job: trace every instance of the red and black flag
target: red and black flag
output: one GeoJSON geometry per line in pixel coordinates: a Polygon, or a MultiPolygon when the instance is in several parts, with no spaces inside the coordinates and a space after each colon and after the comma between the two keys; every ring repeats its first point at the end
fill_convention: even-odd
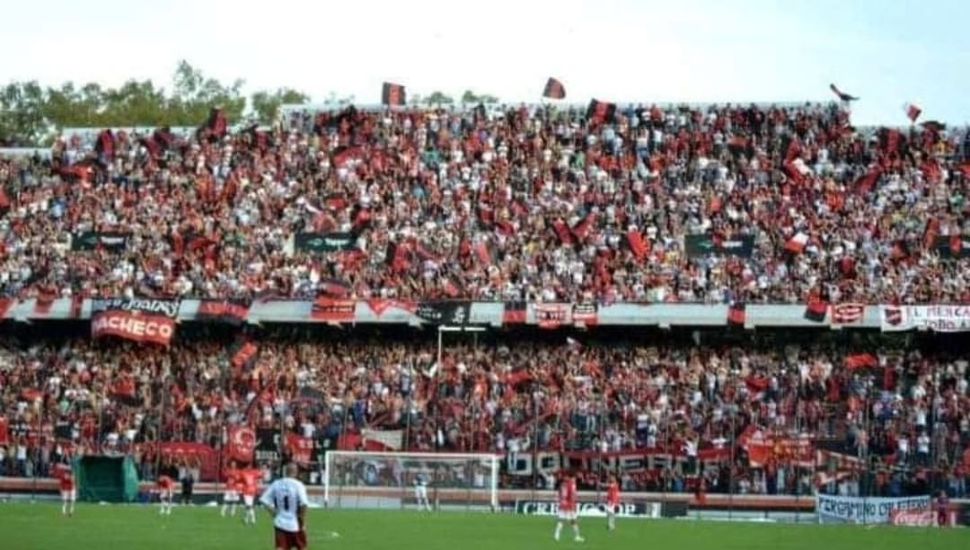
{"type": "Polygon", "coordinates": [[[321,295],[333,298],[344,298],[349,297],[352,293],[352,287],[350,283],[344,280],[336,278],[327,278],[320,281],[319,289],[321,295]]]}
{"type": "Polygon", "coordinates": [[[869,195],[875,187],[882,173],[882,168],[876,165],[867,171],[867,173],[858,178],[855,183],[855,192],[860,195],[869,195]]]}
{"type": "Polygon", "coordinates": [[[913,103],[907,103],[903,105],[903,109],[906,115],[911,121],[914,124],[921,114],[922,110],[919,106],[913,103]]]}
{"type": "Polygon", "coordinates": [[[112,162],[114,159],[115,139],[113,133],[110,129],[104,129],[98,136],[94,147],[100,161],[106,164],[112,162]]]}
{"type": "Polygon", "coordinates": [[[597,217],[595,213],[590,212],[581,220],[574,225],[570,230],[577,241],[581,241],[585,240],[594,226],[595,226],[597,217]]]}
{"type": "Polygon", "coordinates": [[[406,91],[403,85],[385,82],[382,88],[382,104],[390,106],[403,106],[406,102],[406,91]]]}
{"type": "Polygon", "coordinates": [[[729,327],[742,328],[745,326],[746,320],[746,305],[742,302],[732,302],[728,310],[727,323],[729,327]]]}
{"type": "Polygon", "coordinates": [[[410,266],[411,259],[410,250],[406,243],[398,243],[390,242],[386,248],[385,263],[390,266],[393,272],[398,273],[406,271],[410,266]]]}
{"type": "Polygon", "coordinates": [[[602,124],[603,123],[611,123],[614,119],[616,111],[616,104],[592,99],[587,110],[587,117],[590,122],[602,124]]]}
{"type": "Polygon", "coordinates": [[[650,247],[647,241],[639,231],[635,230],[632,230],[627,233],[626,238],[627,243],[634,255],[640,262],[646,259],[650,252],[650,247]]]}
{"type": "Polygon", "coordinates": [[[202,300],[199,304],[196,314],[196,320],[203,321],[224,323],[234,326],[240,326],[248,321],[250,309],[250,302],[241,300],[202,300]]]}
{"type": "Polygon", "coordinates": [[[552,223],[554,231],[563,245],[572,245],[574,241],[573,238],[573,234],[563,219],[558,219],[552,223]]]}
{"type": "Polygon", "coordinates": [[[81,317],[84,302],[85,298],[83,294],[79,293],[74,293],[71,299],[70,318],[77,319],[81,317]]]}
{"type": "Polygon", "coordinates": [[[526,302],[521,301],[509,302],[504,303],[503,320],[503,325],[518,324],[525,324],[527,319],[527,306],[526,302]]]}
{"type": "Polygon", "coordinates": [[[222,108],[217,107],[213,107],[210,111],[209,117],[202,129],[202,133],[206,137],[219,139],[225,136],[228,130],[228,120],[222,108]]]}
{"type": "Polygon", "coordinates": [[[3,185],[0,185],[0,214],[5,213],[11,207],[12,203],[3,185]]]}
{"type": "Polygon", "coordinates": [[[828,312],[829,304],[823,300],[817,299],[809,302],[804,313],[804,318],[811,321],[820,323],[824,321],[828,312]]]}
{"type": "Polygon", "coordinates": [[[553,99],[564,99],[566,96],[566,92],[562,83],[555,78],[551,77],[548,79],[543,92],[543,97],[553,99]]]}
{"type": "Polygon", "coordinates": [[[238,370],[248,370],[254,363],[257,357],[259,349],[255,343],[247,340],[236,343],[231,350],[231,362],[234,368],[238,370]]]}
{"type": "Polygon", "coordinates": [[[495,256],[493,248],[490,242],[486,240],[483,240],[475,245],[474,248],[475,253],[482,266],[492,266],[495,262],[495,256]]]}
{"type": "Polygon", "coordinates": [[[853,96],[840,90],[833,82],[830,86],[830,90],[838,96],[840,100],[847,103],[858,100],[860,97],[853,96]]]}

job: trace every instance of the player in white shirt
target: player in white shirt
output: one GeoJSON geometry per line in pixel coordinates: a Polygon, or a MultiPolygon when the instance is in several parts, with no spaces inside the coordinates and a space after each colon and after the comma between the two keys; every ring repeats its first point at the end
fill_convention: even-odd
{"type": "Polygon", "coordinates": [[[429,481],[428,474],[421,472],[416,476],[415,483],[415,498],[417,502],[418,510],[420,511],[424,509],[431,513],[432,509],[429,502],[427,489],[429,481]]]}
{"type": "Polygon", "coordinates": [[[298,472],[296,464],[288,464],[285,469],[285,477],[274,481],[261,496],[260,501],[264,506],[268,508],[274,519],[275,545],[275,550],[304,550],[307,546],[307,540],[305,526],[305,516],[308,505],[307,491],[305,485],[295,478],[298,472]]]}

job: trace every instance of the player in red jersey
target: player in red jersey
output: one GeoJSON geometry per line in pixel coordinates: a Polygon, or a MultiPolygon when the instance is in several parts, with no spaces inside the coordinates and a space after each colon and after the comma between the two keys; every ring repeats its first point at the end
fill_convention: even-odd
{"type": "Polygon", "coordinates": [[[248,468],[240,471],[238,475],[241,482],[241,491],[245,508],[243,520],[243,524],[255,525],[256,521],[254,505],[255,499],[260,490],[260,483],[262,476],[260,470],[253,468],[248,468]]]}
{"type": "Polygon", "coordinates": [[[62,514],[70,517],[73,516],[76,499],[76,489],[73,472],[71,466],[67,464],[57,464],[55,467],[55,476],[59,483],[59,488],[62,500],[62,514]]]}
{"type": "Polygon", "coordinates": [[[937,527],[945,527],[949,525],[949,501],[945,491],[940,491],[935,504],[937,515],[937,527]]]}
{"type": "Polygon", "coordinates": [[[240,498],[239,476],[239,472],[234,461],[230,463],[225,473],[226,478],[223,502],[221,510],[221,514],[224,518],[228,510],[230,516],[234,518],[236,511],[236,507],[240,498]]]}
{"type": "Polygon", "coordinates": [[[161,515],[171,515],[173,507],[175,480],[170,476],[166,474],[159,475],[157,482],[157,488],[161,507],[160,512],[161,515]]]}
{"type": "Polygon", "coordinates": [[[568,522],[571,524],[576,542],[583,542],[580,532],[577,519],[578,511],[578,496],[575,477],[571,473],[567,473],[560,482],[558,493],[558,513],[557,522],[554,534],[554,539],[558,542],[564,522],[568,522]]]}
{"type": "Polygon", "coordinates": [[[608,530],[613,531],[616,527],[615,521],[617,512],[620,506],[620,490],[618,482],[615,476],[611,475],[606,490],[606,510],[608,522],[608,530]]]}

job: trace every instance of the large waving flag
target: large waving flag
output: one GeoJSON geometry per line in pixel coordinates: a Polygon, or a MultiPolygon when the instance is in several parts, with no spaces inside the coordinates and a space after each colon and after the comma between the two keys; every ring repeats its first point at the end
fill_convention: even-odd
{"type": "Polygon", "coordinates": [[[859,100],[859,97],[850,95],[848,93],[841,91],[833,82],[830,86],[830,90],[838,96],[840,100],[847,103],[853,101],[859,100]]]}
{"type": "Polygon", "coordinates": [[[562,83],[555,78],[551,77],[547,81],[544,89],[543,96],[544,97],[552,99],[564,99],[566,96],[566,92],[562,83]]]}

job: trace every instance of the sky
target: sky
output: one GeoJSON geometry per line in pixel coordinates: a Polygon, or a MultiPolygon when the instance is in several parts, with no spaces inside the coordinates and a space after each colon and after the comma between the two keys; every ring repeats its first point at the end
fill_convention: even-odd
{"type": "Polygon", "coordinates": [[[116,86],[131,78],[150,79],[169,88],[180,58],[224,82],[244,78],[246,91],[290,86],[321,102],[328,94],[353,95],[358,103],[378,103],[383,80],[406,84],[409,94],[426,94],[438,90],[458,96],[466,89],[496,95],[504,101],[538,101],[546,78],[554,75],[565,84],[568,102],[587,103],[591,97],[616,102],[778,102],[831,100],[830,82],[862,99],[852,107],[855,125],[906,124],[902,104],[913,101],[923,109],[923,117],[960,125],[970,122],[970,103],[963,94],[970,88],[970,38],[965,28],[970,18],[970,1],[870,1],[586,0],[531,1],[527,0],[352,0],[348,1],[246,0],[45,0],[15,0],[0,10],[0,82],[35,79],[48,86],[70,80],[116,86]]]}

